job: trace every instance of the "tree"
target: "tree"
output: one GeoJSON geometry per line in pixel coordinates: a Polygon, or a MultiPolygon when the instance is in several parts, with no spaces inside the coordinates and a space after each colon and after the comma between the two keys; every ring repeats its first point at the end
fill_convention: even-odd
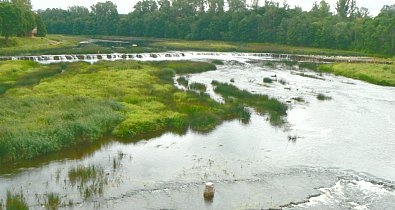
{"type": "Polygon", "coordinates": [[[36,15],[37,32],[37,36],[40,37],[44,37],[48,34],[47,33],[46,27],[41,16],[42,15],[36,15]]]}
{"type": "Polygon", "coordinates": [[[115,35],[117,31],[117,25],[119,21],[119,15],[117,10],[117,6],[112,2],[111,1],[107,1],[104,3],[98,3],[95,5],[91,6],[92,14],[94,16],[95,34],[106,35],[115,35]]]}
{"type": "Polygon", "coordinates": [[[6,45],[8,43],[9,37],[18,35],[23,29],[22,20],[23,20],[22,16],[22,12],[20,8],[13,4],[9,3],[0,3],[0,13],[2,21],[2,23],[0,31],[2,31],[2,35],[6,37],[4,41],[6,45]]]}
{"type": "Polygon", "coordinates": [[[12,4],[13,3],[23,10],[30,11],[32,10],[32,7],[31,0],[11,0],[12,4]]]}

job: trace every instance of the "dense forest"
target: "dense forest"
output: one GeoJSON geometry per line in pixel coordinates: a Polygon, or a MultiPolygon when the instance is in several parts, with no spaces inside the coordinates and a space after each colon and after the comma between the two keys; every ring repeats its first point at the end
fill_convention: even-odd
{"type": "Polygon", "coordinates": [[[33,29],[37,27],[37,36],[45,36],[47,32],[45,25],[41,16],[37,14],[32,11],[32,6],[30,0],[10,0],[12,1],[4,0],[0,0],[0,35],[4,35],[6,43],[11,36],[24,36],[30,33],[33,29]]]}
{"type": "Polygon", "coordinates": [[[369,11],[365,8],[357,8],[355,0],[338,0],[336,7],[336,14],[332,13],[330,5],[323,0],[313,5],[310,11],[303,11],[300,7],[291,8],[287,3],[281,4],[271,1],[265,1],[263,6],[259,6],[257,0],[251,5],[247,5],[245,0],[190,0],[144,0],[135,4],[133,12],[126,15],[118,14],[117,6],[109,1],[93,5],[90,9],[79,6],[72,6],[68,10],[56,9],[48,9],[44,11],[39,11],[45,21],[49,33],[81,35],[116,35],[146,37],[171,38],[198,40],[218,40],[252,42],[264,42],[324,48],[346,49],[383,54],[395,54],[395,5],[383,7],[379,15],[375,17],[369,16],[369,11]]]}

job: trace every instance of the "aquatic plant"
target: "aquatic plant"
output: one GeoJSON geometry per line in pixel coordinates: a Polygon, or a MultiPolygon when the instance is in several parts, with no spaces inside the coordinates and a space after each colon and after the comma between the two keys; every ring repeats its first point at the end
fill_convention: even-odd
{"type": "Polygon", "coordinates": [[[76,167],[69,170],[68,175],[69,180],[72,186],[77,186],[80,192],[81,196],[85,199],[87,199],[93,196],[101,196],[104,192],[104,187],[106,183],[105,178],[104,170],[101,166],[95,165],[89,165],[86,167],[81,165],[76,167]]]}
{"type": "Polygon", "coordinates": [[[178,84],[184,86],[186,88],[188,88],[189,82],[186,77],[180,76],[182,77],[177,78],[177,80],[178,84]]]}
{"type": "Polygon", "coordinates": [[[224,65],[224,62],[220,60],[214,60],[210,62],[217,65],[224,65]]]}
{"type": "Polygon", "coordinates": [[[268,77],[265,77],[263,80],[264,83],[272,83],[273,81],[274,80],[268,77]]]}
{"type": "Polygon", "coordinates": [[[317,99],[320,100],[330,100],[333,98],[329,96],[327,96],[325,95],[320,93],[320,94],[317,95],[317,99]]]}
{"type": "Polygon", "coordinates": [[[29,208],[25,198],[22,192],[15,194],[12,193],[8,191],[7,190],[6,208],[8,210],[28,210],[29,208]]]}
{"type": "Polygon", "coordinates": [[[289,83],[287,81],[283,79],[279,79],[278,82],[283,85],[285,85],[289,83]]]}
{"type": "Polygon", "coordinates": [[[205,84],[199,83],[193,82],[195,83],[191,83],[189,86],[191,90],[195,90],[203,92],[206,92],[207,88],[205,84]]]}
{"type": "Polygon", "coordinates": [[[46,201],[44,205],[46,209],[51,210],[57,210],[61,205],[61,200],[59,195],[54,193],[50,193],[46,195],[46,201]]]}
{"type": "Polygon", "coordinates": [[[235,98],[237,103],[243,103],[254,108],[258,112],[264,114],[269,114],[271,123],[276,125],[282,123],[281,116],[287,115],[286,114],[288,107],[286,104],[280,102],[274,98],[270,98],[266,95],[253,94],[245,90],[240,90],[236,87],[230,84],[222,83],[216,81],[211,82],[216,86],[214,90],[217,93],[221,94],[227,101],[231,103],[235,103],[235,98]]]}

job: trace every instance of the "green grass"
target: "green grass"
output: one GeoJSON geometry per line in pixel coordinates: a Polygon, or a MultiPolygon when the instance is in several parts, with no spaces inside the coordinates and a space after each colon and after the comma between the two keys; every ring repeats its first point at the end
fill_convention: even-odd
{"type": "Polygon", "coordinates": [[[329,100],[333,99],[329,96],[327,96],[325,95],[320,93],[320,94],[317,95],[317,99],[319,100],[323,100],[321,101],[325,100],[329,100]]]}
{"type": "Polygon", "coordinates": [[[104,188],[106,184],[104,170],[101,166],[90,165],[86,167],[81,165],[76,167],[69,170],[68,175],[69,180],[72,186],[77,186],[79,190],[81,195],[86,199],[90,198],[94,196],[101,196],[104,192],[104,188]]]}
{"type": "Polygon", "coordinates": [[[0,162],[8,162],[23,159],[31,159],[35,157],[57,151],[63,148],[85,143],[91,143],[98,140],[105,135],[111,135],[116,137],[129,138],[159,132],[184,130],[189,127],[200,132],[208,132],[224,120],[237,118],[242,119],[247,115],[243,107],[232,104],[219,104],[206,95],[177,90],[173,85],[173,78],[175,71],[185,74],[215,69],[214,64],[195,62],[134,62],[130,61],[104,62],[93,65],[85,63],[68,63],[45,65],[40,65],[25,61],[10,61],[0,63],[11,67],[0,68],[0,74],[8,75],[1,81],[12,85],[0,97],[0,162]],[[35,75],[33,82],[25,82],[21,85],[14,85],[25,79],[26,75],[35,75]],[[49,74],[43,74],[50,69],[62,69],[63,73],[49,74]]]}
{"type": "Polygon", "coordinates": [[[273,79],[269,78],[270,77],[265,77],[263,80],[264,83],[273,83],[273,79]]]}
{"type": "MultiPolygon", "coordinates": [[[[29,37],[15,37],[11,38],[9,46],[0,45],[0,56],[15,55],[24,55],[39,54],[38,52],[44,53],[45,52],[49,52],[62,49],[74,47],[78,45],[78,43],[87,39],[86,37],[73,36],[53,35],[49,35],[46,37],[37,37],[33,38],[29,37]]],[[[3,43],[1,39],[0,43],[3,43]]]]}
{"type": "Polygon", "coordinates": [[[22,192],[20,193],[14,194],[8,191],[7,194],[6,205],[6,209],[9,210],[28,210],[29,208],[26,202],[26,200],[22,192]]]}
{"type": "Polygon", "coordinates": [[[224,62],[220,60],[213,60],[211,63],[218,65],[224,65],[224,62]]]}
{"type": "Polygon", "coordinates": [[[283,123],[282,116],[286,115],[288,107],[286,104],[280,102],[274,98],[270,98],[266,95],[253,94],[249,92],[244,90],[240,90],[236,87],[230,84],[222,83],[216,81],[211,82],[215,87],[214,91],[220,94],[224,97],[227,102],[238,103],[242,103],[252,107],[258,112],[262,114],[270,114],[270,121],[273,125],[277,125],[283,123]]]}
{"type": "Polygon", "coordinates": [[[191,90],[196,90],[202,92],[206,92],[207,88],[206,85],[199,83],[193,82],[195,83],[191,83],[189,87],[190,87],[191,90]]]}
{"type": "Polygon", "coordinates": [[[328,72],[347,77],[364,81],[374,84],[386,86],[395,86],[395,64],[373,64],[351,63],[338,63],[334,64],[325,64],[320,66],[319,69],[321,71],[328,72]]]}
{"type": "Polygon", "coordinates": [[[58,194],[50,193],[46,195],[46,201],[45,205],[44,205],[46,209],[51,210],[57,210],[61,205],[61,200],[58,194]]]}
{"type": "Polygon", "coordinates": [[[184,86],[182,87],[188,88],[189,82],[187,78],[182,76],[178,78],[177,79],[178,84],[184,86]]]}

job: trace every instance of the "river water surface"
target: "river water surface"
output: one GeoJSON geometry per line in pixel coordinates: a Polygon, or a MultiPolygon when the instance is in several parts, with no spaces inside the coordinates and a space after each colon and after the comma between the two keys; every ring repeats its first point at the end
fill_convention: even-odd
{"type": "Polygon", "coordinates": [[[3,167],[0,171],[0,198],[4,199],[7,191],[22,192],[33,209],[42,209],[42,201],[49,192],[59,194],[63,204],[73,204],[62,208],[69,209],[270,209],[395,209],[395,88],[378,86],[355,80],[328,74],[318,74],[311,71],[283,65],[263,65],[262,60],[273,60],[269,57],[261,56],[213,53],[167,58],[171,60],[183,59],[200,60],[215,59],[224,60],[224,65],[219,65],[218,70],[197,74],[187,75],[190,82],[206,83],[210,95],[221,103],[221,98],[214,93],[211,84],[213,80],[231,83],[241,89],[274,97],[290,105],[284,126],[274,127],[267,121],[267,117],[253,113],[248,125],[237,120],[225,122],[209,133],[203,134],[190,131],[183,135],[168,133],[153,138],[149,137],[137,142],[118,141],[114,139],[76,151],[66,151],[62,154],[36,161],[28,166],[20,164],[10,167],[3,167]],[[102,167],[104,171],[100,193],[87,197],[79,190],[84,187],[73,184],[68,177],[68,170],[80,165],[94,165],[102,167]],[[207,180],[214,182],[216,190],[213,202],[205,202],[203,198],[204,184],[207,180]],[[330,96],[331,100],[319,101],[316,96],[320,93],[330,96]],[[277,80],[270,84],[262,83],[265,76],[277,80]],[[300,76],[300,72],[314,77],[300,76]],[[289,141],[289,136],[297,138],[289,141]]]}

